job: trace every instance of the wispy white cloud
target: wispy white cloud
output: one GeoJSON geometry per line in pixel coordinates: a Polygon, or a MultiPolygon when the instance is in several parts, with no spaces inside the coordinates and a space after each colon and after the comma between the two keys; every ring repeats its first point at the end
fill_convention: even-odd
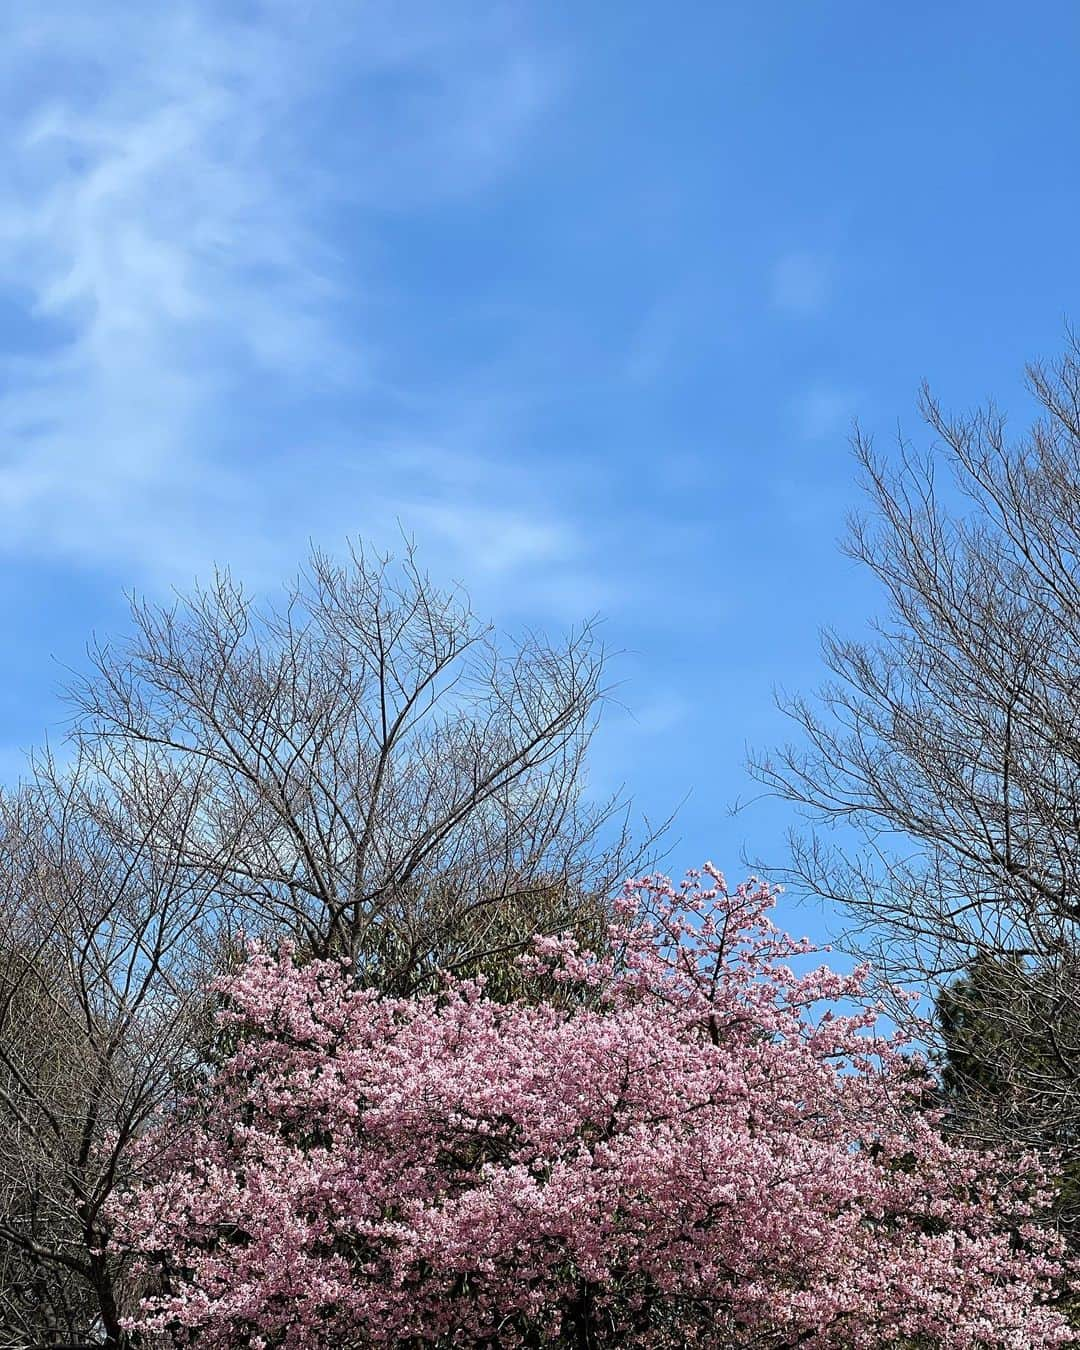
{"type": "Polygon", "coordinates": [[[792,316],[809,317],[823,312],[829,300],[831,284],[831,269],[826,258],[808,252],[791,252],[779,258],[774,264],[770,278],[770,294],[773,305],[778,309],[792,316]]]}
{"type": "Polygon", "coordinates": [[[626,375],[632,383],[646,385],[654,383],[667,373],[676,354],[686,321],[684,296],[672,293],[651,304],[636,329],[631,333],[625,365],[626,375]]]}
{"type": "Polygon", "coordinates": [[[822,383],[808,388],[795,400],[794,413],[801,435],[806,439],[818,441],[842,436],[849,430],[858,406],[859,395],[849,388],[822,383]]]}
{"type": "Polygon", "coordinates": [[[453,551],[506,570],[573,549],[564,530],[516,508],[509,480],[496,467],[483,476],[482,494],[455,518],[448,504],[416,503],[409,475],[455,461],[454,444],[429,452],[400,424],[353,471],[358,490],[349,493],[319,432],[272,434],[275,420],[382,387],[382,334],[364,304],[388,302],[378,268],[377,227],[388,217],[484,190],[508,169],[555,88],[555,65],[510,26],[503,6],[483,6],[451,16],[438,4],[195,4],[159,7],[49,0],[41,7],[14,5],[0,22],[0,110],[9,129],[0,176],[0,438],[0,541],[6,548],[171,579],[202,569],[213,556],[273,571],[314,531],[331,542],[344,530],[380,529],[412,507],[453,551]],[[347,234],[331,224],[347,214],[347,234]]]}
{"type": "Polygon", "coordinates": [[[410,502],[404,504],[405,518],[425,531],[424,537],[449,542],[457,553],[470,555],[481,572],[503,574],[528,562],[549,566],[573,561],[578,552],[576,535],[566,526],[554,520],[530,520],[517,509],[444,502],[410,502]]]}

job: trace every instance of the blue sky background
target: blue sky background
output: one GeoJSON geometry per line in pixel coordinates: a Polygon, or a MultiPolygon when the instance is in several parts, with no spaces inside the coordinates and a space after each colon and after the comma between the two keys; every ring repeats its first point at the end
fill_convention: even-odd
{"type": "MultiPolygon", "coordinates": [[[[956,409],[994,395],[1023,421],[1022,364],[1058,351],[1066,317],[1079,321],[1077,251],[1080,10],[1074,3],[561,3],[128,3],[12,0],[0,21],[0,619],[8,636],[0,679],[0,778],[16,775],[20,751],[60,726],[62,665],[81,665],[87,635],[124,629],[124,587],[161,595],[221,562],[265,588],[290,574],[312,540],[337,549],[348,534],[392,544],[401,520],[436,578],[462,578],[482,613],[554,631],[593,612],[604,616],[623,705],[608,715],[594,761],[598,791],[624,781],[640,808],[657,818],[684,796],[671,870],[711,859],[738,875],[740,849],[778,857],[790,810],[763,802],[732,820],[727,807],[748,792],[744,747],[784,738],[772,686],[807,689],[819,679],[818,627],[862,628],[878,598],[835,545],[856,493],[845,435],[854,414],[886,442],[900,422],[917,439],[913,399],[923,376],[956,409]]],[[[819,934],[825,920],[809,913],[791,922],[819,934]]]]}

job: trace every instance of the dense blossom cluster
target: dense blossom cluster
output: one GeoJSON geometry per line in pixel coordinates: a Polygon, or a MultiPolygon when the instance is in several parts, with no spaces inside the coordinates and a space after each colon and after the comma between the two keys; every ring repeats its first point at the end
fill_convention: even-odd
{"type": "Polygon", "coordinates": [[[570,939],[542,940],[528,961],[553,992],[535,1003],[496,1004],[477,983],[450,982],[438,995],[396,1000],[355,986],[341,967],[258,950],[228,986],[222,1023],[236,1045],[207,1088],[143,1145],[144,1182],[115,1213],[118,1240],[143,1252],[150,1289],[139,1324],[213,1350],[238,1347],[643,1345],[861,1347],[913,1344],[955,1347],[1039,1347],[1074,1339],[1050,1302],[1063,1277],[1056,1240],[1035,1222],[1046,1199],[1035,1162],[1011,1164],[946,1143],[921,1105],[928,1080],[897,1042],[876,1036],[872,1011],[844,1012],[864,992],[865,972],[793,971],[810,946],[787,938],[769,921],[770,892],[752,883],[731,891],[711,867],[675,888],[660,878],[627,884],[604,954],[581,952],[570,939]]]}

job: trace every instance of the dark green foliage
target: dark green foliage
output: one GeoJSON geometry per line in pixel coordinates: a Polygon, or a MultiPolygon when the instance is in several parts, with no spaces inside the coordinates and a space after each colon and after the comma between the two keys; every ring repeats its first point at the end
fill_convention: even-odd
{"type": "Polygon", "coordinates": [[[1037,967],[1009,954],[979,956],[962,977],[943,989],[935,1004],[943,1043],[939,1064],[943,1098],[952,1129],[978,1142],[992,1143],[1006,1138],[1060,1160],[1055,1169],[1061,1188],[1055,1215],[1072,1243],[1080,1250],[1080,1115],[1077,1110],[1080,1087],[1075,1065],[1080,1052],[1080,1022],[1073,992],[1075,975],[1061,961],[1037,967]]]}

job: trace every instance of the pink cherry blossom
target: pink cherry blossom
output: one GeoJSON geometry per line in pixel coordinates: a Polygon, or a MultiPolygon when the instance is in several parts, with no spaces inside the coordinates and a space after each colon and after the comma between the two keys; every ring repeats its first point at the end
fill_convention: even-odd
{"type": "Polygon", "coordinates": [[[1038,1221],[1050,1197],[1036,1161],[972,1152],[944,1139],[924,1102],[929,1084],[925,1066],[860,1007],[868,972],[793,971],[813,949],[782,934],[770,920],[771,892],[753,882],[731,891],[711,866],[675,887],[660,877],[630,882],[615,904],[610,950],[590,954],[567,937],[539,940],[526,963],[552,992],[540,1003],[496,1004],[478,983],[449,981],[440,993],[404,1000],[360,988],[334,963],[295,964],[291,950],[254,947],[245,969],[222,986],[236,1049],[201,1092],[142,1142],[142,1181],[115,1209],[117,1241],[139,1252],[151,1289],[135,1325],[205,1347],[515,1346],[786,1347],[1046,1347],[1076,1340],[1053,1303],[1068,1278],[1058,1238],[1038,1221]]]}

